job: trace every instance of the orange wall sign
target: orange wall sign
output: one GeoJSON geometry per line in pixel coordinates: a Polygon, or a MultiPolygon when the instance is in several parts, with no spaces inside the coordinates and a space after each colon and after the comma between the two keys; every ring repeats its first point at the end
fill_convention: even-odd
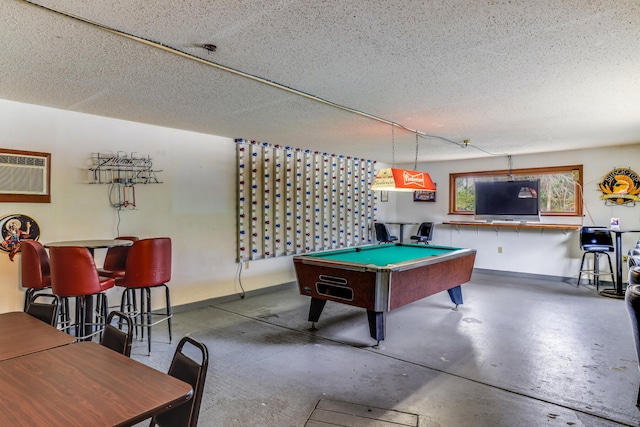
{"type": "Polygon", "coordinates": [[[603,194],[601,198],[605,200],[605,204],[612,205],[634,205],[639,201],[640,187],[640,179],[638,175],[630,169],[617,168],[611,171],[607,174],[599,184],[599,188],[603,194]]]}

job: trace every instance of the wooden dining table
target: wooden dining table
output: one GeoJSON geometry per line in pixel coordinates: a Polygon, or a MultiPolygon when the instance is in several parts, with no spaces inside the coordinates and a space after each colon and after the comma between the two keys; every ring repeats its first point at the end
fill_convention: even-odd
{"type": "Polygon", "coordinates": [[[131,426],[189,400],[193,393],[192,387],[184,382],[93,342],[80,342],[6,360],[0,362],[0,426],[25,426],[72,427],[131,426]]]}
{"type": "Polygon", "coordinates": [[[34,317],[24,312],[9,312],[0,314],[0,361],[1,361],[69,344],[73,342],[75,338],[34,317]]]}

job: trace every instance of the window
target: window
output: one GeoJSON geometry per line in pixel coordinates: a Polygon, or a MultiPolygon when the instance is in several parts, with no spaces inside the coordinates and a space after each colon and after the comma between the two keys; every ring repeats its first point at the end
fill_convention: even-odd
{"type": "Polygon", "coordinates": [[[459,173],[450,174],[450,197],[449,214],[474,214],[475,200],[475,181],[499,180],[516,179],[540,179],[540,213],[544,216],[582,216],[582,187],[583,169],[581,165],[551,167],[505,170],[459,173]]]}

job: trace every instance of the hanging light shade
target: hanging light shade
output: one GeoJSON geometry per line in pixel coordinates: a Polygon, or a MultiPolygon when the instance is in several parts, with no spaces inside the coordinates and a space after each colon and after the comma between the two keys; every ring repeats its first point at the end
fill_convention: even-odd
{"type": "Polygon", "coordinates": [[[372,190],[391,191],[418,191],[422,190],[427,191],[436,191],[436,187],[428,173],[395,168],[384,168],[377,171],[371,187],[372,190]]]}

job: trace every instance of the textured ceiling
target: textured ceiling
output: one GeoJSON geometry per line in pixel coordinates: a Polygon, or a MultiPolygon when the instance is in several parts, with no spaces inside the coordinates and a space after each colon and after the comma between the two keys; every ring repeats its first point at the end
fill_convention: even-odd
{"type": "Polygon", "coordinates": [[[640,143],[640,3],[636,0],[421,0],[417,1],[361,0],[278,0],[259,2],[252,0],[100,0],[37,0],[38,6],[19,0],[0,0],[0,98],[228,137],[239,137],[390,162],[414,162],[416,135],[391,123],[419,131],[419,162],[640,143]],[[382,122],[337,108],[335,104],[381,118],[382,122]],[[216,64],[277,84],[272,85],[212,65],[216,64]],[[212,53],[199,46],[210,43],[218,46],[212,53]],[[308,97],[280,89],[278,85],[298,90],[308,97]],[[144,40],[137,40],[109,31],[105,27],[144,40]]]}

